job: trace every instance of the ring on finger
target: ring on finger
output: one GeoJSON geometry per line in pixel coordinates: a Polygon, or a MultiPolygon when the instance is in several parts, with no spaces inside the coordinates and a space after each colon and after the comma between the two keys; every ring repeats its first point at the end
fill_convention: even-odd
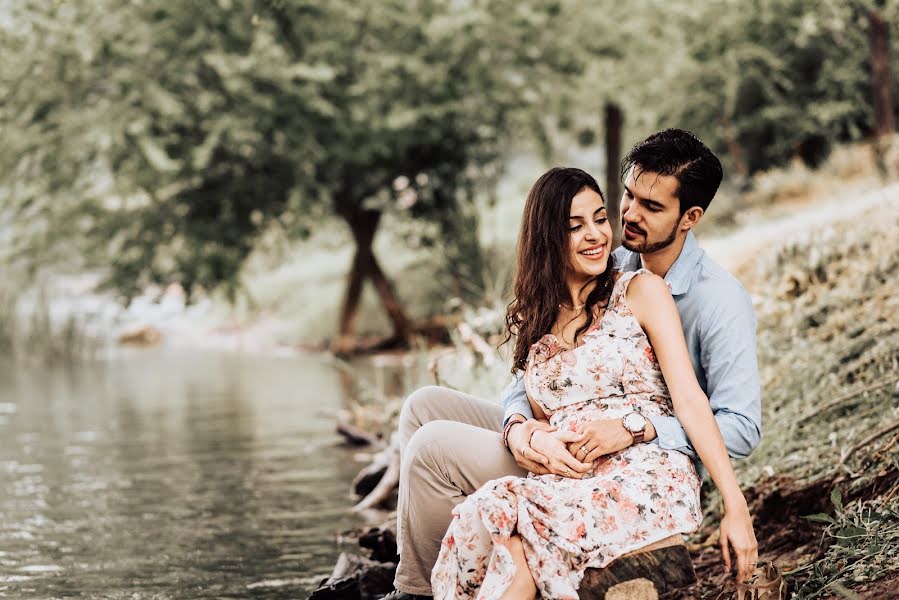
{"type": "Polygon", "coordinates": [[[586,442],[585,444],[584,444],[580,447],[580,451],[584,451],[587,446],[586,442]]]}

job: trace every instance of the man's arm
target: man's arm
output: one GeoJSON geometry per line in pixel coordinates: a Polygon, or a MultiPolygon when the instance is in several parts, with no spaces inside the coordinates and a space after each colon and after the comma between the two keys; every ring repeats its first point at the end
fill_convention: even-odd
{"type": "MultiPolygon", "coordinates": [[[[715,418],[730,456],[736,458],[747,458],[761,439],[761,395],[756,354],[756,322],[750,298],[741,287],[723,297],[717,296],[702,320],[700,360],[706,376],[706,389],[715,418]]],[[[696,453],[677,417],[647,416],[658,436],[652,442],[663,448],[677,450],[697,459],[696,453]]]]}
{"type": "Polygon", "coordinates": [[[523,416],[526,420],[535,418],[533,412],[528,401],[524,379],[524,371],[518,371],[513,374],[512,380],[502,392],[501,399],[504,409],[504,415],[502,426],[504,429],[510,417],[516,414],[523,416]]]}
{"type": "MultiPolygon", "coordinates": [[[[545,420],[537,420],[527,396],[523,372],[519,371],[514,374],[513,379],[502,393],[502,401],[504,408],[503,429],[513,416],[519,415],[518,420],[509,430],[507,439],[509,448],[517,464],[528,471],[538,474],[552,473],[569,477],[579,477],[591,468],[591,465],[577,461],[563,443],[551,445],[549,450],[536,451],[531,444],[534,433],[539,430],[546,431],[555,431],[545,420]]],[[[558,436],[572,436],[571,432],[560,432],[558,436]]]]}

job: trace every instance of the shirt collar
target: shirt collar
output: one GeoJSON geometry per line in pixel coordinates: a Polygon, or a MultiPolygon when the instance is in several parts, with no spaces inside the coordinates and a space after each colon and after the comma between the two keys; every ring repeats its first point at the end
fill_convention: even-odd
{"type": "Polygon", "coordinates": [[[691,230],[687,235],[681,251],[678,257],[669,269],[664,279],[671,290],[672,295],[681,295],[687,293],[692,282],[694,268],[703,256],[704,252],[699,246],[691,230]]]}
{"type": "MultiPolygon", "coordinates": [[[[698,244],[693,233],[688,232],[680,254],[668,271],[664,279],[673,295],[681,295],[687,293],[692,282],[692,276],[695,265],[700,261],[704,253],[698,244]]],[[[612,256],[616,259],[614,265],[617,269],[623,272],[635,271],[642,266],[639,254],[622,248],[623,252],[615,252],[612,256]]]]}

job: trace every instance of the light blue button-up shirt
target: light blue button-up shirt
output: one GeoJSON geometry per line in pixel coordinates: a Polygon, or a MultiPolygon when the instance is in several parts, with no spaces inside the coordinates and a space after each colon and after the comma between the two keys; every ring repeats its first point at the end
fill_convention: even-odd
{"type": "MultiPolygon", "coordinates": [[[[689,232],[681,252],[664,278],[670,289],[679,312],[690,357],[698,383],[710,399],[711,407],[729,453],[733,457],[745,459],[759,443],[761,436],[761,396],[756,353],[756,322],[750,296],[735,278],[709,258],[698,245],[693,234],[689,232]]],[[[677,417],[648,416],[658,435],[652,442],[666,449],[678,450],[698,460],[696,453],[677,417]]],[[[516,413],[533,419],[533,413],[528,402],[523,378],[520,371],[502,393],[502,401],[505,411],[504,422],[516,413]]],[[[615,267],[624,272],[634,271],[642,266],[640,255],[621,247],[612,254],[615,267]]]]}

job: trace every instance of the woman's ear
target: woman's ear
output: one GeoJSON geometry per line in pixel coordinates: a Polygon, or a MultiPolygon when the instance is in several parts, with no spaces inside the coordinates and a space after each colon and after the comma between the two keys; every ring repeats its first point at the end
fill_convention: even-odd
{"type": "Polygon", "coordinates": [[[698,224],[704,214],[704,210],[700,207],[694,206],[688,209],[681,218],[680,225],[680,229],[683,231],[688,231],[698,224]]]}

